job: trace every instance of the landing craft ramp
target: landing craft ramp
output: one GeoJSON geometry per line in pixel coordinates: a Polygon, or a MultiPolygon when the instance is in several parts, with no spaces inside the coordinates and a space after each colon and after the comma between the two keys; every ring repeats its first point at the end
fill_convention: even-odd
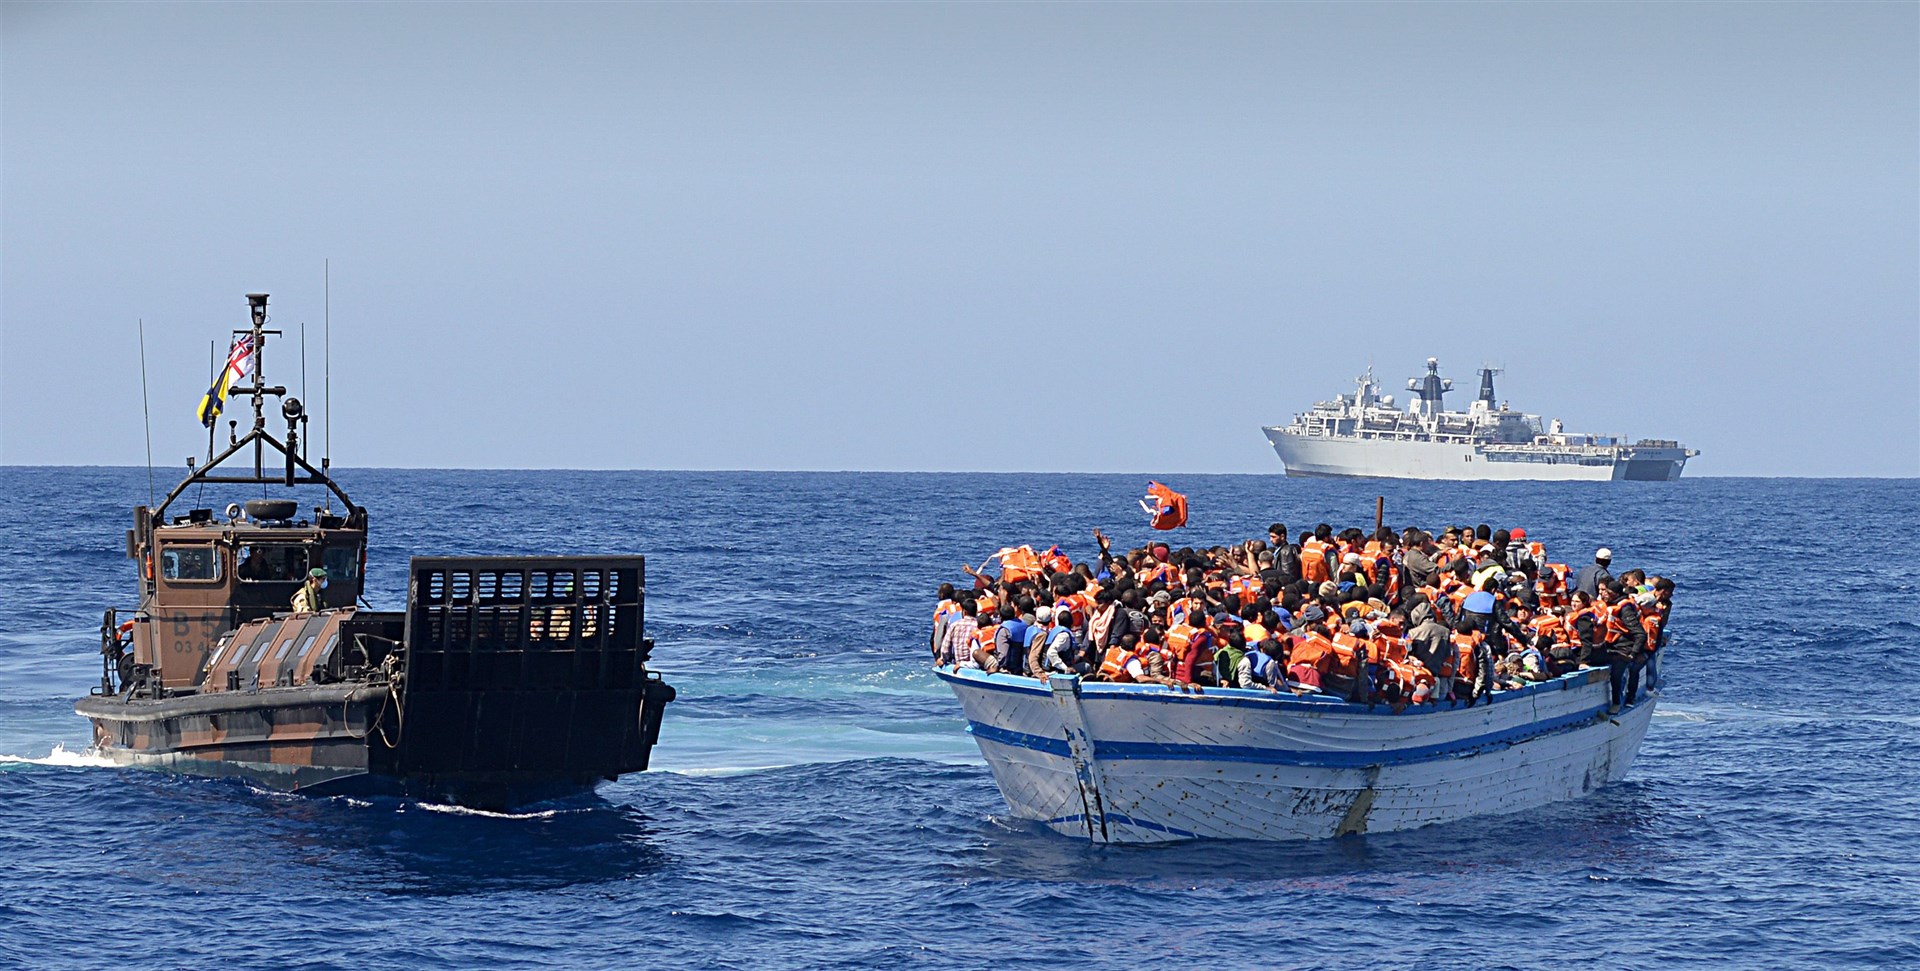
{"type": "Polygon", "coordinates": [[[377,757],[374,770],[399,776],[432,778],[439,785],[473,790],[540,777],[562,790],[645,769],[671,689],[645,670],[653,642],[644,636],[644,557],[413,557],[404,635],[406,649],[397,744],[377,757]]]}

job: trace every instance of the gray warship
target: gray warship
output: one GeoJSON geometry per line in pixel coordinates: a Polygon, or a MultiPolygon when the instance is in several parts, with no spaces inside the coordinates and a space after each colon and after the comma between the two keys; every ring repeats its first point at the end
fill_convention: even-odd
{"type": "Polygon", "coordinates": [[[1440,376],[1437,358],[1427,358],[1425,375],[1407,381],[1413,396],[1403,411],[1390,395],[1382,395],[1370,369],[1357,380],[1357,392],[1317,403],[1285,425],[1262,428],[1290,477],[1374,477],[1437,480],[1612,480],[1667,481],[1679,479],[1687,460],[1701,453],[1672,440],[1644,439],[1628,442],[1623,437],[1567,432],[1557,418],[1543,425],[1539,416],[1512,410],[1496,400],[1493,381],[1500,369],[1481,367],[1479,394],[1465,412],[1446,411],[1443,398],[1452,388],[1451,380],[1440,376]]]}

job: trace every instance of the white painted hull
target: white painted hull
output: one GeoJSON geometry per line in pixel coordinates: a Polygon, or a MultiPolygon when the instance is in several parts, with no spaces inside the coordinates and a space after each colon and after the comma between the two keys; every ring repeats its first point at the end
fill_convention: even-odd
{"type": "Polygon", "coordinates": [[[1463,708],[1413,708],[1398,715],[1319,696],[1305,698],[1236,689],[1210,689],[1196,698],[1163,687],[1090,683],[1058,676],[1049,685],[1009,675],[941,671],[963,705],[972,732],[1013,814],[1095,842],[1150,842],[1197,838],[1285,840],[1407,829],[1478,815],[1511,812],[1583,795],[1626,774],[1658,703],[1654,690],[1618,716],[1607,717],[1607,672],[1600,668],[1494,697],[1494,704],[1463,708]]]}
{"type": "Polygon", "coordinates": [[[1626,445],[1606,450],[1610,455],[1585,461],[1546,461],[1545,449],[1534,455],[1535,461],[1516,461],[1482,446],[1441,442],[1309,436],[1291,433],[1282,425],[1262,428],[1290,476],[1377,477],[1435,480],[1501,480],[1598,481],[1626,479],[1668,481],[1679,478],[1688,457],[1686,449],[1626,445]]]}

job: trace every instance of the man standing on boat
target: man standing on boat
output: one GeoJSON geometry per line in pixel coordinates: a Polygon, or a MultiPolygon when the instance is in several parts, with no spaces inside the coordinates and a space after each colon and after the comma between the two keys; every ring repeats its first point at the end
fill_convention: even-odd
{"type": "Polygon", "coordinates": [[[319,612],[324,606],[321,592],[325,585],[328,575],[326,569],[317,567],[310,570],[306,580],[292,599],[291,610],[297,614],[319,612]]]}
{"type": "Polygon", "coordinates": [[[1598,598],[1600,589],[1611,582],[1613,578],[1609,570],[1612,554],[1609,548],[1602,547],[1596,551],[1594,562],[1582,568],[1577,574],[1574,586],[1575,591],[1586,593],[1590,597],[1598,598]]]}

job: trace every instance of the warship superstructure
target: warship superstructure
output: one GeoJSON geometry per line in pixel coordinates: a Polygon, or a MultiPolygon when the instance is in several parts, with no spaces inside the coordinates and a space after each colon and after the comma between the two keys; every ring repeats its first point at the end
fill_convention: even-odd
{"type": "Polygon", "coordinates": [[[369,517],[334,480],[325,455],[317,468],[306,459],[306,408],[262,376],[267,294],[248,294],[252,325],[236,332],[232,374],[244,387],[216,383],[202,412],[209,429],[209,457],[153,508],[136,506],[125,550],[138,563],[139,607],[125,614],[109,608],[101,625],[102,678],[75,710],[92,722],[95,752],[118,762],[208,776],[234,776],[268,787],[321,794],[391,794],[497,810],[588,790],[599,782],[646,769],[672,689],[647,669],[651,647],[643,626],[645,563],[641,556],[413,557],[404,612],[362,606],[369,517]],[[323,490],[325,502],[304,514],[295,498],[265,497],[168,515],[179,500],[208,488],[243,487],[251,495],[303,486],[323,490]],[[211,454],[219,401],[228,392],[252,400],[252,427],[244,434],[229,420],[229,446],[211,454]],[[279,397],[285,437],[269,432],[264,405],[279,397]]]}
{"type": "Polygon", "coordinates": [[[1427,358],[1425,376],[1407,381],[1413,396],[1403,411],[1390,395],[1383,395],[1370,370],[1357,380],[1357,392],[1317,403],[1287,425],[1262,428],[1290,476],[1375,477],[1441,480],[1633,480],[1666,481],[1678,479],[1688,459],[1701,453],[1671,440],[1642,439],[1629,443],[1620,437],[1566,432],[1558,419],[1543,425],[1539,416],[1512,410],[1495,398],[1493,379],[1500,369],[1482,367],[1479,394],[1464,413],[1445,410],[1444,398],[1453,382],[1440,376],[1437,358],[1427,358]]]}

